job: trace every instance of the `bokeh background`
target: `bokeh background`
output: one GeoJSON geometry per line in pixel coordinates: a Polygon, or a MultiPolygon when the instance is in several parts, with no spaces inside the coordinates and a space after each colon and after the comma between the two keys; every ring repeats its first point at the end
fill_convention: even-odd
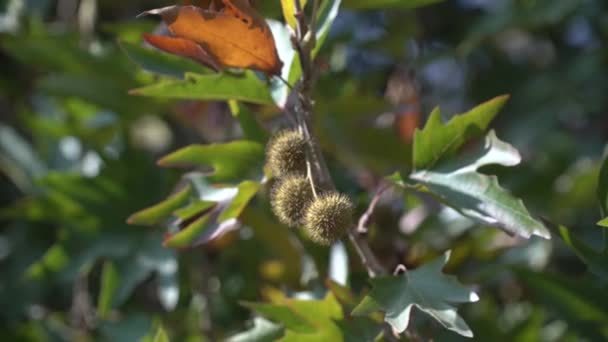
{"type": "MultiPolygon", "coordinates": [[[[242,130],[224,102],[156,99],[129,95],[127,91],[153,82],[157,77],[131,61],[120,44],[141,44],[141,33],[157,30],[158,20],[134,18],[142,11],[171,4],[163,1],[67,0],[1,0],[0,9],[0,337],[3,341],[88,340],[133,341],[151,336],[161,322],[176,340],[221,340],[250,326],[251,312],[238,304],[240,300],[260,300],[272,287],[295,293],[319,286],[320,280],[349,266],[351,283],[358,292],[366,287],[366,274],[356,257],[345,261],[344,247],[322,248],[306,242],[292,242],[295,234],[277,223],[268,210],[268,196],[260,193],[247,216],[250,224],[204,246],[180,251],[162,248],[163,229],[127,225],[127,216],[166,197],[178,182],[181,172],[157,167],[156,160],[177,148],[194,143],[226,142],[242,137],[242,130]],[[111,261],[120,275],[113,298],[102,298],[104,266],[111,261]],[[301,262],[301,244],[314,256],[315,270],[301,262]]],[[[384,8],[381,0],[346,0],[319,57],[321,74],[316,91],[316,128],[338,187],[354,197],[363,212],[378,179],[409,166],[411,136],[435,106],[441,106],[446,119],[500,94],[511,94],[511,98],[493,126],[499,137],[519,148],[524,162],[515,168],[493,168],[484,171],[499,175],[502,185],[522,199],[534,215],[566,227],[597,252],[603,247],[596,187],[608,131],[608,3],[601,0],[463,0],[435,1],[414,10],[397,5],[384,8]]],[[[520,241],[491,228],[478,226],[426,197],[393,191],[382,198],[370,234],[371,245],[385,265],[415,267],[448,249],[454,250],[448,270],[478,289],[482,301],[462,307],[461,312],[480,341],[596,341],[608,339],[608,302],[605,278],[596,276],[559,237],[520,241]]],[[[273,106],[250,106],[258,121],[271,132],[286,122],[280,111],[273,106]]],[[[415,321],[422,335],[439,340],[460,339],[418,315],[415,321]]],[[[281,20],[279,1],[255,1],[264,16],[281,20]]],[[[598,262],[608,264],[608,253],[599,254],[598,262]]]]}

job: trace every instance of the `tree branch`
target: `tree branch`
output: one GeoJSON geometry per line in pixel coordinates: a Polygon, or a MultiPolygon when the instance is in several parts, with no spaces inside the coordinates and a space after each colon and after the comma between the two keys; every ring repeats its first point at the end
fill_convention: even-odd
{"type": "MultiPolygon", "coordinates": [[[[335,186],[331,177],[317,140],[312,131],[312,124],[314,105],[312,94],[316,77],[312,52],[316,44],[315,35],[316,18],[311,19],[310,24],[307,22],[299,0],[294,0],[296,12],[296,25],[295,36],[292,40],[295,49],[299,56],[302,73],[301,79],[294,89],[296,95],[295,106],[295,113],[298,119],[299,130],[304,134],[308,144],[308,152],[313,173],[322,189],[329,190],[335,190],[335,186]]],[[[386,274],[386,270],[380,264],[363,236],[356,233],[355,228],[348,229],[348,235],[350,240],[367,270],[370,277],[386,274]]],[[[320,0],[314,0],[313,7],[313,16],[316,17],[319,6],[320,0]]]]}
{"type": "Polygon", "coordinates": [[[364,214],[360,218],[357,227],[356,232],[361,235],[367,234],[368,230],[369,222],[377,204],[379,200],[382,195],[390,186],[386,184],[382,184],[377,190],[375,194],[371,200],[369,205],[367,209],[364,214]]]}

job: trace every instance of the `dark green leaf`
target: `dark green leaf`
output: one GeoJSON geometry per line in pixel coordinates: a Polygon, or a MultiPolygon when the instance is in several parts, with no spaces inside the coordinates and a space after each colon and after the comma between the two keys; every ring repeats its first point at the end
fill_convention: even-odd
{"type": "Polygon", "coordinates": [[[374,278],[370,280],[373,288],[370,292],[353,311],[353,315],[363,315],[377,311],[385,311],[385,320],[400,333],[406,330],[409,324],[411,309],[415,307],[431,316],[446,328],[466,337],[472,337],[473,333],[464,321],[457,313],[452,304],[474,302],[478,300],[477,294],[458,283],[454,276],[445,276],[441,271],[449,259],[451,253],[447,252],[440,258],[430,263],[411,271],[407,271],[404,275],[374,278]]]}
{"type": "Polygon", "coordinates": [[[302,266],[302,256],[295,245],[289,228],[280,224],[272,216],[259,208],[250,205],[244,209],[239,218],[242,223],[252,229],[256,239],[264,249],[280,259],[282,263],[286,266],[286,275],[289,280],[297,284],[301,280],[302,266]]]}
{"type": "Polygon", "coordinates": [[[563,241],[571,248],[584,263],[588,265],[590,271],[598,276],[608,279],[608,249],[601,252],[596,251],[590,246],[576,237],[569,229],[563,226],[556,227],[557,228],[563,241]]]}
{"type": "Polygon", "coordinates": [[[0,158],[0,170],[9,177],[17,185],[24,191],[33,191],[33,180],[37,177],[42,176],[46,171],[46,167],[33,149],[29,142],[19,135],[17,131],[11,127],[1,124],[0,125],[0,158]]]}
{"type": "Polygon", "coordinates": [[[243,131],[243,135],[246,140],[251,140],[263,144],[267,142],[269,135],[267,131],[260,125],[256,118],[255,113],[251,112],[245,105],[236,101],[230,101],[229,103],[231,111],[233,116],[237,118],[241,127],[243,131]]]}
{"type": "Polygon", "coordinates": [[[129,342],[138,341],[148,334],[151,329],[151,322],[149,318],[140,314],[133,314],[125,317],[120,321],[116,322],[104,321],[99,324],[98,329],[105,341],[122,342],[129,342]]]}
{"type": "Polygon", "coordinates": [[[113,110],[123,115],[136,116],[154,108],[151,101],[147,101],[131,96],[127,93],[129,88],[134,85],[123,85],[105,77],[92,75],[66,74],[51,74],[39,80],[38,85],[41,89],[53,95],[65,97],[77,97],[105,108],[113,110]]]}
{"type": "Polygon", "coordinates": [[[344,5],[349,8],[358,9],[371,9],[394,8],[400,8],[411,9],[428,5],[440,2],[445,0],[370,0],[345,0],[344,5]]]}
{"type": "Polygon", "coordinates": [[[577,327],[579,323],[583,325],[577,329],[583,333],[595,336],[599,332],[605,340],[608,336],[608,309],[603,301],[599,299],[604,298],[604,291],[598,290],[592,285],[587,282],[581,282],[580,279],[553,274],[546,272],[540,273],[536,273],[526,269],[518,269],[514,271],[534,292],[547,306],[552,308],[562,317],[568,320],[573,328],[577,327]]]}
{"type": "Polygon", "coordinates": [[[191,60],[178,57],[170,54],[158,52],[154,49],[142,47],[141,44],[136,44],[121,42],[120,45],[123,50],[129,57],[133,61],[143,68],[143,69],[152,73],[182,79],[187,72],[202,74],[206,74],[212,71],[191,60]]]}

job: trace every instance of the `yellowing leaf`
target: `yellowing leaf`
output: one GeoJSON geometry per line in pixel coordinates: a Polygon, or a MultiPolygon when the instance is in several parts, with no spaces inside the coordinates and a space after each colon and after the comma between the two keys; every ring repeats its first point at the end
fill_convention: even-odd
{"type": "MultiPolygon", "coordinates": [[[[290,27],[294,28],[296,27],[296,23],[295,12],[296,14],[295,4],[294,0],[281,0],[281,4],[283,12],[283,15],[286,21],[290,27]]],[[[302,9],[306,6],[307,0],[300,0],[300,5],[302,9]]]]}

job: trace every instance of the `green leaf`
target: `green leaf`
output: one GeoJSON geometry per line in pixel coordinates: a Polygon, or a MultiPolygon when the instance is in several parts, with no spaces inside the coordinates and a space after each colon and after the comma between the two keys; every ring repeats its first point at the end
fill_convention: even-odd
{"type": "Polygon", "coordinates": [[[159,326],[155,335],[153,342],[170,342],[166,332],[162,326],[159,326]]]}
{"type": "Polygon", "coordinates": [[[277,220],[268,213],[252,205],[244,209],[239,218],[242,223],[253,230],[255,238],[263,249],[267,250],[270,254],[279,258],[285,266],[287,279],[296,284],[300,283],[303,271],[303,257],[295,245],[288,227],[279,224],[277,220]]]}
{"type": "Polygon", "coordinates": [[[165,200],[151,207],[142,210],[130,216],[127,220],[128,224],[141,225],[154,225],[158,224],[163,220],[171,215],[174,211],[187,204],[193,192],[191,186],[187,185],[183,189],[172,195],[165,200]]]}
{"type": "MultiPolygon", "coordinates": [[[[216,191],[213,197],[216,204],[214,208],[192,222],[177,233],[167,236],[163,245],[174,248],[181,248],[190,247],[210,241],[222,235],[238,226],[238,218],[247,206],[249,202],[257,192],[260,187],[259,183],[251,181],[243,181],[237,188],[231,187],[225,187],[221,189],[224,191],[216,191]]],[[[205,200],[205,193],[200,195],[205,200]]]]}
{"type": "Polygon", "coordinates": [[[314,58],[316,56],[322,47],[333,24],[333,23],[338,15],[340,7],[342,0],[330,0],[326,1],[323,1],[320,6],[317,18],[316,39],[316,44],[312,52],[314,58]]]}
{"type": "Polygon", "coordinates": [[[274,104],[269,89],[264,80],[260,79],[251,71],[246,71],[241,74],[235,74],[227,72],[216,74],[210,74],[202,75],[189,72],[185,74],[185,80],[163,80],[157,83],[144,87],[131,90],[130,94],[135,95],[148,96],[162,98],[185,99],[212,100],[236,100],[246,102],[261,104],[274,104]]]}
{"type": "MultiPolygon", "coordinates": [[[[295,4],[294,0],[281,0],[281,5],[283,13],[283,16],[285,20],[291,28],[295,29],[296,25],[295,10],[296,12],[295,4]]],[[[306,5],[307,1],[308,0],[299,0],[301,8],[302,9],[304,9],[306,5]]]]}
{"type": "Polygon", "coordinates": [[[98,315],[102,318],[106,318],[112,307],[113,299],[114,296],[118,287],[119,279],[119,275],[115,266],[113,262],[106,261],[103,266],[101,278],[101,287],[98,302],[98,315]]]}
{"type": "MultiPolygon", "coordinates": [[[[298,59],[291,41],[291,33],[289,28],[281,22],[274,20],[266,20],[269,26],[275,40],[275,43],[279,57],[283,62],[283,66],[281,72],[281,77],[286,80],[292,87],[301,74],[301,70],[298,59]]],[[[271,95],[276,105],[280,108],[284,108],[291,90],[282,80],[277,77],[273,77],[270,82],[270,87],[271,95]]]]}
{"type": "Polygon", "coordinates": [[[485,224],[498,227],[510,234],[528,238],[533,234],[550,240],[550,235],[547,229],[542,223],[531,216],[520,199],[517,199],[499,185],[496,177],[482,174],[476,171],[481,167],[494,164],[506,166],[513,166],[518,164],[521,158],[517,150],[509,144],[498,139],[492,130],[486,138],[485,143],[476,153],[451,165],[445,165],[436,169],[418,170],[410,175],[409,179],[427,191],[437,196],[448,205],[457,210],[464,215],[485,224]]]}
{"type": "Polygon", "coordinates": [[[112,110],[123,115],[137,116],[149,110],[153,110],[154,101],[145,101],[140,98],[136,98],[128,95],[127,90],[135,85],[131,84],[125,85],[108,78],[96,75],[85,75],[61,73],[48,75],[38,81],[37,86],[41,89],[55,96],[68,97],[77,97],[87,101],[112,110]]]}
{"type": "Polygon", "coordinates": [[[145,70],[155,74],[170,76],[176,78],[182,79],[187,72],[191,72],[201,74],[207,74],[212,71],[191,60],[179,57],[166,53],[162,53],[154,49],[146,48],[138,44],[120,42],[120,46],[132,61],[140,66],[145,70]]]}
{"type": "Polygon", "coordinates": [[[125,315],[123,319],[119,321],[103,321],[98,323],[99,339],[103,341],[126,342],[139,341],[148,334],[152,327],[152,322],[148,316],[138,313],[133,313],[129,315],[125,315]]]}
{"type": "Polygon", "coordinates": [[[605,250],[600,253],[578,238],[565,226],[559,226],[557,228],[562,239],[577,255],[589,268],[591,272],[598,276],[608,280],[608,250],[605,250]]]}
{"type": "Polygon", "coordinates": [[[26,276],[36,279],[43,277],[46,272],[55,272],[59,271],[63,269],[68,265],[70,261],[70,257],[67,253],[65,247],[58,243],[56,243],[49,248],[42,257],[39,261],[31,265],[26,272],[26,276]]]}
{"type": "Polygon", "coordinates": [[[261,186],[260,183],[251,181],[243,181],[238,187],[238,193],[231,201],[221,214],[218,221],[222,222],[234,218],[238,218],[241,213],[255,195],[261,186]]]}
{"type": "MultiPolygon", "coordinates": [[[[301,67],[299,57],[295,52],[292,45],[290,30],[281,23],[270,19],[268,23],[274,36],[279,56],[284,63],[281,75],[283,79],[287,80],[290,85],[294,85],[301,75],[301,67]]],[[[339,11],[341,0],[329,0],[322,2],[318,10],[316,33],[316,44],[312,52],[314,58],[320,50],[339,11]]],[[[285,106],[290,89],[284,82],[277,78],[271,79],[271,87],[272,97],[278,107],[282,108],[285,106]]]]}
{"type": "Polygon", "coordinates": [[[466,337],[472,337],[473,333],[451,304],[473,302],[478,300],[477,294],[458,283],[454,276],[445,276],[441,271],[451,256],[449,250],[440,258],[412,271],[408,271],[403,275],[374,278],[370,280],[372,289],[353,311],[353,315],[363,315],[377,311],[385,311],[385,319],[397,332],[402,333],[407,329],[412,308],[416,307],[429,315],[446,328],[466,337]]]}
{"type": "Polygon", "coordinates": [[[183,221],[183,220],[187,220],[200,213],[210,209],[218,204],[216,202],[195,200],[186,206],[178,209],[173,212],[173,216],[174,215],[183,221]]]}
{"type": "Polygon", "coordinates": [[[423,130],[416,130],[414,136],[413,165],[415,170],[431,168],[442,159],[456,152],[464,143],[473,138],[483,135],[488,126],[508,99],[509,95],[503,95],[488,101],[476,107],[468,112],[454,117],[446,125],[442,122],[439,108],[435,109],[431,114],[423,130]]]}
{"type": "Polygon", "coordinates": [[[220,144],[198,145],[193,145],[183,148],[168,155],[159,160],[158,165],[165,167],[212,167],[214,171],[209,180],[215,182],[224,182],[237,181],[256,173],[261,174],[264,160],[264,148],[261,144],[250,141],[235,141],[228,143],[220,144]]]}
{"type": "Polygon", "coordinates": [[[178,232],[167,237],[163,243],[164,246],[174,248],[184,248],[194,246],[200,244],[199,239],[207,230],[218,229],[219,225],[215,222],[213,213],[207,213],[194,221],[178,232]]]}
{"type": "Polygon", "coordinates": [[[600,226],[604,227],[608,227],[608,217],[607,217],[603,219],[596,223],[600,226]]]}
{"type": "Polygon", "coordinates": [[[239,333],[230,337],[225,341],[229,342],[268,342],[275,341],[283,336],[284,330],[282,326],[274,323],[265,319],[261,317],[254,317],[254,325],[251,329],[241,333],[239,333]]]}
{"type": "Polygon", "coordinates": [[[23,137],[12,127],[0,123],[0,170],[12,180],[22,191],[29,192],[34,190],[33,180],[38,177],[42,176],[47,172],[46,167],[29,142],[23,137]]]}
{"type": "Polygon", "coordinates": [[[236,101],[229,101],[229,104],[232,115],[237,118],[241,127],[243,131],[243,135],[245,139],[255,141],[265,145],[269,137],[268,133],[259,123],[256,118],[255,113],[251,112],[245,105],[236,101]]]}
{"type": "Polygon", "coordinates": [[[352,9],[371,9],[394,8],[411,9],[420,7],[444,1],[445,0],[371,0],[345,0],[344,3],[345,6],[352,9]]]}
{"type": "Polygon", "coordinates": [[[330,293],[322,300],[299,300],[287,298],[280,299],[278,303],[273,304],[261,303],[242,303],[247,307],[256,311],[272,320],[282,323],[285,328],[285,334],[281,341],[339,341],[343,340],[343,335],[336,321],[340,320],[344,317],[341,308],[334,296],[330,293]]]}
{"type": "MultiPolygon", "coordinates": [[[[608,157],[604,159],[601,167],[598,182],[597,192],[598,198],[600,205],[601,213],[603,217],[608,216],[608,157]]],[[[606,222],[608,218],[607,218],[599,222],[603,222],[605,224],[597,223],[604,226],[608,226],[608,222],[606,222]]]]}
{"type": "Polygon", "coordinates": [[[516,268],[514,271],[524,282],[547,306],[552,308],[559,314],[560,318],[565,318],[574,329],[579,324],[585,324],[579,328],[579,332],[584,333],[596,334],[598,332],[602,334],[604,339],[608,337],[608,308],[603,300],[600,299],[605,297],[605,291],[598,289],[587,281],[582,281],[576,277],[567,277],[555,274],[545,272],[541,273],[536,273],[526,269],[516,268]]]}

